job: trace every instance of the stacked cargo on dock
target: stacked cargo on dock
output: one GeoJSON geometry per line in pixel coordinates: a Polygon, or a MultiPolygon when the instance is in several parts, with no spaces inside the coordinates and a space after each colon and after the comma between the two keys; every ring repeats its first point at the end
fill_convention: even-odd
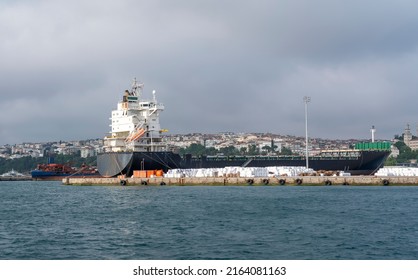
{"type": "Polygon", "coordinates": [[[210,168],[188,169],[172,169],[167,172],[164,177],[169,178],[207,178],[211,177],[240,178],[262,178],[284,176],[299,176],[305,174],[313,174],[314,170],[309,168],[297,166],[291,166],[281,167],[277,166],[265,167],[250,167],[230,166],[223,168],[210,168]]]}
{"type": "Polygon", "coordinates": [[[360,150],[390,150],[391,148],[391,143],[389,142],[361,142],[355,144],[355,149],[360,150]]]}
{"type": "Polygon", "coordinates": [[[132,178],[150,178],[159,177],[163,177],[164,173],[163,170],[135,170],[134,169],[132,178]]]}
{"type": "Polygon", "coordinates": [[[418,168],[414,167],[408,167],[394,166],[390,166],[388,167],[384,167],[379,169],[377,173],[375,173],[375,176],[397,176],[410,177],[414,177],[418,176],[418,168]]]}

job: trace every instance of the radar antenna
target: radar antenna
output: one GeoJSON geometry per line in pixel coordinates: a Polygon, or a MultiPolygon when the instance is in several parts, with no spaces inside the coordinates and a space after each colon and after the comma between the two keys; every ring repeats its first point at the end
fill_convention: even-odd
{"type": "Polygon", "coordinates": [[[144,85],[143,83],[138,83],[136,79],[137,78],[134,78],[132,86],[132,93],[135,97],[136,96],[140,97],[141,96],[144,85]]]}

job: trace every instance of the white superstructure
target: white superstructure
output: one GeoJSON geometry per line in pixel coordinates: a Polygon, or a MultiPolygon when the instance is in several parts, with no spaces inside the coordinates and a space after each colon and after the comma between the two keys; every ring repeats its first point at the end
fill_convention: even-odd
{"type": "Polygon", "coordinates": [[[104,137],[104,148],[106,152],[117,152],[134,151],[143,152],[166,151],[166,146],[162,141],[161,132],[163,132],[160,126],[159,119],[160,112],[164,110],[164,105],[157,102],[155,92],[153,90],[153,100],[146,100],[142,99],[143,84],[139,84],[135,79],[132,85],[132,91],[125,90],[122,101],[118,101],[117,109],[112,111],[110,128],[111,127],[110,135],[104,137]]]}

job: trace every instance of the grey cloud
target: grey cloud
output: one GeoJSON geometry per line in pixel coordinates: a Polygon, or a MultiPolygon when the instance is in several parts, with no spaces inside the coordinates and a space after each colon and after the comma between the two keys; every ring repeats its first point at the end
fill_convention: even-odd
{"type": "Polygon", "coordinates": [[[56,139],[78,139],[102,137],[108,132],[109,117],[122,93],[135,77],[145,83],[145,94],[149,96],[152,90],[156,88],[158,99],[166,105],[166,111],[161,114],[161,124],[173,133],[233,131],[240,132],[271,132],[285,134],[304,135],[304,111],[302,97],[307,94],[313,98],[309,106],[311,136],[328,138],[368,138],[370,125],[376,125],[379,137],[388,138],[400,133],[406,123],[415,123],[414,103],[418,54],[417,37],[412,35],[418,26],[418,19],[415,14],[418,5],[413,1],[269,1],[130,1],[121,1],[33,1],[3,2],[0,14],[0,31],[2,35],[0,46],[0,94],[2,98],[0,114],[0,133],[3,143],[56,139]]]}

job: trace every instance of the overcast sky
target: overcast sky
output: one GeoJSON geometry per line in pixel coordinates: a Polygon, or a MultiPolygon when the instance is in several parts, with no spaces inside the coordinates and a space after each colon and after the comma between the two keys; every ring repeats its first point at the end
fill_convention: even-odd
{"type": "Polygon", "coordinates": [[[135,77],[145,84],[144,95],[150,97],[153,89],[157,90],[157,99],[167,107],[160,117],[161,126],[168,129],[169,133],[264,132],[301,136],[305,133],[303,95],[312,97],[308,107],[310,137],[335,139],[369,138],[372,124],[377,128],[376,138],[389,139],[401,133],[408,122],[414,135],[418,120],[417,100],[418,86],[418,1],[354,0],[349,1],[327,0],[260,0],[254,1],[142,0],[87,0],[59,1],[1,0],[0,5],[0,144],[100,138],[109,132],[110,114],[135,77]]]}

